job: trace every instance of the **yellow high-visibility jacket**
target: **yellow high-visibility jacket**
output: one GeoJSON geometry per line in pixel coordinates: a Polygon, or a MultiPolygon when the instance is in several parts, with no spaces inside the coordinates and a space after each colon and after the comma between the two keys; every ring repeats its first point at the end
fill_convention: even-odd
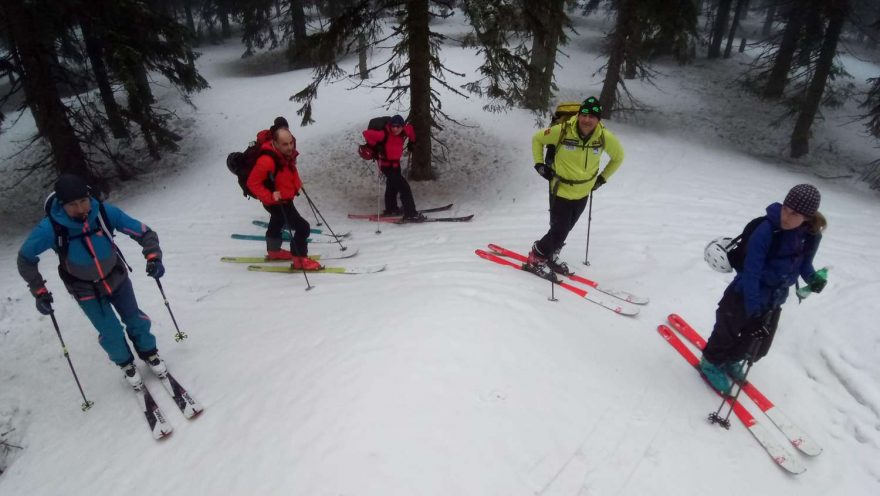
{"type": "Polygon", "coordinates": [[[609,155],[610,161],[601,172],[603,179],[607,182],[623,162],[624,154],[623,148],[614,134],[605,127],[604,123],[600,121],[590,137],[583,139],[577,129],[577,114],[568,120],[537,132],[532,139],[532,147],[534,163],[544,163],[544,147],[550,145],[556,146],[555,159],[552,167],[556,175],[551,181],[551,189],[558,196],[566,199],[575,200],[581,199],[589,195],[599,173],[600,161],[603,151],[609,155]]]}

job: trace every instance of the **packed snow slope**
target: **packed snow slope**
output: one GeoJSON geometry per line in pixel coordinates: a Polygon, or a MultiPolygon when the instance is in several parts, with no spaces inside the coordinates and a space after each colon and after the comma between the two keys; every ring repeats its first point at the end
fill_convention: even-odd
{"type": "MultiPolygon", "coordinates": [[[[202,416],[188,423],[144,368],[147,383],[176,430],[167,441],[153,442],[128,386],[97,344],[96,334],[58,280],[53,253],[43,256],[41,267],[56,298],[56,314],[72,360],[93,408],[85,413],[50,319],[39,316],[14,266],[17,249],[39,212],[25,205],[7,219],[0,260],[0,422],[0,431],[12,445],[0,483],[0,495],[118,494],[491,495],[800,494],[868,495],[880,493],[880,373],[875,305],[880,295],[880,206],[876,194],[851,181],[817,179],[806,168],[758,158],[720,126],[714,138],[705,124],[724,103],[706,84],[698,94],[682,79],[687,72],[670,64],[656,87],[630,83],[645,100],[667,108],[673,117],[606,121],[626,148],[625,164],[593,198],[588,267],[583,265],[588,219],[585,213],[562,254],[574,268],[599,282],[652,298],[636,318],[622,317],[557,288],[553,303],[548,282],[478,259],[473,250],[495,243],[524,252],[547,228],[547,185],[533,170],[529,138],[539,128],[526,112],[484,113],[479,102],[444,94],[443,109],[469,127],[448,126],[440,135],[450,146],[437,181],[413,184],[418,206],[455,202],[452,214],[476,214],[469,224],[381,225],[346,219],[346,212],[374,211],[379,190],[374,169],[355,156],[360,129],[381,110],[385,92],[348,91],[346,82],[322,88],[314,127],[294,127],[306,189],[334,229],[354,232],[344,243],[361,253],[336,265],[388,265],[383,273],[355,276],[311,274],[308,292],[302,275],[262,274],[218,262],[222,255],[260,255],[261,242],[231,240],[230,232],[261,233],[249,221],[267,216],[257,202],[245,200],[225,166],[226,153],[242,148],[278,114],[297,120],[288,96],[309,82],[308,70],[249,76],[238,42],[203,48],[199,67],[212,87],[194,98],[196,110],[179,104],[173,93],[164,97],[191,126],[175,168],[158,170],[109,199],[160,233],[167,273],[162,281],[174,314],[189,338],[180,343],[154,282],[144,275],[136,244],[123,236],[117,238],[135,268],[133,277],[141,308],[151,316],[167,366],[207,408],[202,416]],[[714,320],[714,307],[730,277],[710,271],[701,254],[709,238],[737,234],[744,224],[801,181],[818,185],[829,227],[815,264],[833,266],[825,292],[786,305],[773,349],[753,370],[753,381],[825,449],[816,459],[799,456],[809,469],[797,478],[779,470],[739,422],[726,431],[705,421],[718,399],[654,330],[673,311],[685,316],[707,337],[714,320]]],[[[602,25],[581,24],[585,38],[568,48],[559,77],[561,98],[575,100],[600,91],[598,44],[602,25]]],[[[474,70],[474,54],[451,45],[442,52],[447,64],[463,72],[474,70]]],[[[826,120],[817,130],[864,148],[863,138],[826,120]]],[[[32,124],[27,115],[10,132],[23,135],[32,124]]],[[[442,27],[452,34],[465,30],[455,18],[442,27]]],[[[728,69],[707,65],[700,70],[715,76],[728,69]]],[[[771,425],[750,402],[744,402],[759,421],[771,425]]],[[[313,253],[327,252],[329,245],[311,245],[313,253]]],[[[295,205],[313,220],[301,197],[295,205]]]]}

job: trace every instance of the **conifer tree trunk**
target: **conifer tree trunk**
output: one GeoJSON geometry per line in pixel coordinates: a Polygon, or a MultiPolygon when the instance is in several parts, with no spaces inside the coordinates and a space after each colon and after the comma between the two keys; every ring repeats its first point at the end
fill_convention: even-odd
{"type": "Polygon", "coordinates": [[[805,17],[803,9],[792,6],[787,14],[787,21],[779,47],[776,52],[772,68],[762,95],[766,98],[780,98],[783,94],[788,81],[788,76],[797,46],[799,36],[805,17]]]}
{"type": "Polygon", "coordinates": [[[544,2],[538,2],[530,8],[529,14],[532,18],[535,25],[532,29],[533,39],[529,66],[531,70],[525,94],[525,107],[532,110],[545,110],[549,105],[553,74],[555,69],[556,57],[564,13],[565,0],[548,0],[544,2]]]}
{"type": "Polygon", "coordinates": [[[617,87],[621,78],[621,69],[627,56],[628,37],[631,31],[631,27],[635,22],[635,0],[619,0],[616,22],[610,45],[610,51],[605,78],[600,96],[600,101],[604,107],[603,118],[610,118],[616,105],[617,87]]]}
{"type": "Polygon", "coordinates": [[[366,36],[362,33],[358,33],[358,61],[359,75],[360,79],[364,80],[369,78],[368,61],[367,47],[366,36]]]}
{"type": "Polygon", "coordinates": [[[49,19],[41,12],[36,12],[36,7],[22,0],[4,0],[0,11],[7,20],[8,35],[13,43],[22,67],[22,81],[27,104],[32,113],[40,136],[49,141],[55,169],[60,173],[73,173],[81,176],[92,182],[95,178],[88,168],[85,155],[73,128],[68,120],[67,111],[52,75],[53,67],[58,65],[54,44],[55,38],[50,29],[45,23],[49,19]]]}
{"type": "Polygon", "coordinates": [[[92,71],[103,103],[109,126],[115,138],[122,138],[128,135],[119,107],[115,99],[104,59],[104,50],[103,43],[96,37],[89,14],[81,14],[80,19],[80,26],[82,30],[86,51],[92,67],[92,71]]]}
{"type": "Polygon", "coordinates": [[[837,51],[837,46],[849,8],[849,0],[828,0],[828,26],[825,33],[815,72],[806,91],[805,98],[796,122],[791,139],[791,158],[798,158],[809,153],[809,145],[810,129],[817,113],[837,51]]]}
{"type": "Polygon", "coordinates": [[[306,14],[303,8],[303,4],[302,0],[290,0],[290,20],[293,27],[293,38],[288,46],[288,57],[293,67],[297,68],[307,66],[309,63],[307,59],[308,49],[306,39],[306,14]]]}
{"type": "Polygon", "coordinates": [[[411,106],[410,120],[414,127],[417,137],[416,144],[413,152],[409,177],[414,180],[434,180],[432,165],[432,128],[433,122],[431,114],[430,62],[429,13],[428,0],[406,0],[408,24],[406,28],[409,39],[409,48],[410,98],[411,106]]]}
{"type": "Polygon", "coordinates": [[[730,58],[732,50],[733,42],[736,32],[739,26],[740,19],[747,5],[748,0],[738,0],[735,7],[734,16],[731,25],[724,53],[724,58],[730,58]]]}
{"type": "Polygon", "coordinates": [[[731,6],[733,0],[720,0],[718,5],[711,35],[711,40],[708,52],[708,59],[718,58],[721,54],[721,45],[725,34],[731,6]]]}
{"type": "Polygon", "coordinates": [[[770,3],[767,9],[765,20],[762,29],[762,36],[766,37],[769,36],[772,30],[773,23],[775,19],[777,10],[777,5],[776,0],[770,0],[770,3]]]}

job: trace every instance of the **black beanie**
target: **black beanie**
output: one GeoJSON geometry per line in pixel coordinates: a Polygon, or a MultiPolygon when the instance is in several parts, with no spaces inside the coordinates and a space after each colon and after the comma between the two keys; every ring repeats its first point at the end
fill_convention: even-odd
{"type": "Polygon", "coordinates": [[[90,188],[84,179],[74,174],[63,174],[58,177],[54,187],[56,197],[61,205],[76,200],[90,196],[90,188]]]}
{"type": "Polygon", "coordinates": [[[273,123],[275,128],[289,128],[288,122],[284,117],[280,116],[276,117],[273,123]]]}
{"type": "Polygon", "coordinates": [[[792,188],[788,193],[784,201],[783,205],[802,215],[809,217],[814,216],[820,205],[821,196],[818,190],[813,185],[807,184],[799,184],[792,188]]]}
{"type": "Polygon", "coordinates": [[[581,114],[591,114],[596,116],[601,119],[602,115],[603,108],[601,104],[597,98],[592,96],[584,100],[580,107],[579,112],[581,114]]]}

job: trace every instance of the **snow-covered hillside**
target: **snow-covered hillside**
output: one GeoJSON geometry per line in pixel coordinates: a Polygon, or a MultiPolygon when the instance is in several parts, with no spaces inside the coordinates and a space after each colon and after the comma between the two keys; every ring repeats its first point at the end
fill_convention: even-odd
{"type": "MultiPolygon", "coordinates": [[[[305,187],[333,228],[354,232],[345,243],[361,252],[337,265],[388,265],[384,272],[366,275],[312,274],[308,293],[302,275],[260,274],[218,260],[223,255],[261,255],[263,243],[229,239],[232,232],[260,234],[250,220],[267,217],[256,201],[246,201],[225,166],[226,154],[244,146],[278,114],[297,120],[288,97],[311,79],[307,70],[245,78],[239,42],[204,48],[198,66],[212,87],[193,99],[197,110],[173,102],[191,127],[176,169],[157,171],[109,199],[159,232],[167,273],[162,281],[175,316],[190,338],[180,343],[155,283],[144,275],[134,241],[118,238],[136,269],[133,278],[141,308],[150,315],[167,365],[207,408],[200,418],[186,422],[152,376],[147,383],[176,430],[160,444],[152,440],[128,386],[97,344],[97,335],[58,281],[54,255],[46,253],[40,266],[56,296],[56,314],[75,368],[94,407],[85,413],[50,320],[39,315],[14,265],[17,249],[40,212],[8,203],[0,257],[0,433],[23,450],[11,449],[0,482],[2,495],[115,494],[491,495],[800,494],[868,495],[880,492],[880,342],[872,309],[880,294],[880,201],[862,184],[816,178],[806,168],[756,156],[778,156],[787,134],[754,146],[733,133],[742,122],[771,120],[753,105],[719,118],[734,87],[700,83],[699,72],[665,65],[657,87],[628,83],[657,112],[608,124],[626,148],[624,166],[594,197],[588,267],[583,266],[587,217],[583,217],[562,254],[577,270],[601,283],[651,297],[637,318],[622,317],[558,288],[553,303],[548,282],[479,259],[473,251],[493,242],[523,252],[547,230],[546,182],[533,171],[529,137],[537,130],[533,116],[518,110],[503,115],[482,113],[480,102],[449,96],[443,109],[471,127],[449,126],[442,135],[452,147],[436,182],[412,184],[418,206],[455,202],[452,214],[476,214],[469,224],[382,225],[346,219],[346,212],[375,210],[378,187],[374,170],[355,155],[360,130],[380,109],[386,94],[347,90],[345,82],[321,89],[313,127],[295,127],[305,187]],[[819,187],[829,228],[815,262],[833,267],[827,289],[801,303],[787,302],[772,351],[752,370],[754,383],[825,449],[817,458],[798,456],[809,470],[795,478],[777,467],[739,422],[726,431],[705,421],[718,399],[655,330],[671,311],[681,314],[708,337],[716,303],[730,278],[708,269],[701,252],[709,238],[737,234],[744,224],[801,181],[819,187]]],[[[558,77],[561,99],[579,99],[600,92],[598,41],[601,25],[593,21],[578,26],[585,39],[570,46],[558,77]]],[[[871,147],[854,124],[841,128],[847,110],[817,125],[817,133],[852,151],[871,147]]],[[[443,54],[448,64],[465,73],[474,69],[474,53],[451,46],[443,54]]],[[[699,70],[723,78],[734,62],[703,63],[699,70]]],[[[34,126],[27,115],[9,132],[22,137],[34,126]]],[[[750,401],[744,402],[759,421],[773,427],[750,401]]],[[[454,33],[465,29],[455,17],[443,27],[454,33]]],[[[327,252],[329,245],[311,245],[315,253],[327,252]]],[[[875,76],[879,66],[858,66],[875,76]]]]}

